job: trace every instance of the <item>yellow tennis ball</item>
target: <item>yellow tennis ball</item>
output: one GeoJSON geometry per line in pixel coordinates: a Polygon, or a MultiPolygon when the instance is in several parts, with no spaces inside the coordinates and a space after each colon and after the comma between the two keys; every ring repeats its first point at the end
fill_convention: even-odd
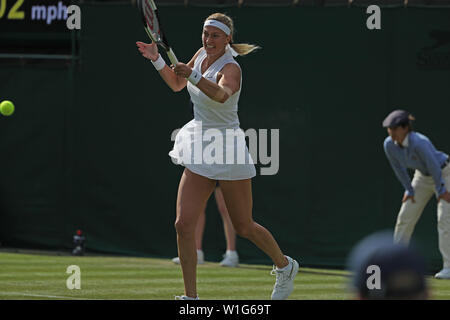
{"type": "Polygon", "coordinates": [[[0,103],[0,113],[5,116],[9,116],[13,114],[14,112],[14,104],[10,101],[6,100],[0,103]]]}

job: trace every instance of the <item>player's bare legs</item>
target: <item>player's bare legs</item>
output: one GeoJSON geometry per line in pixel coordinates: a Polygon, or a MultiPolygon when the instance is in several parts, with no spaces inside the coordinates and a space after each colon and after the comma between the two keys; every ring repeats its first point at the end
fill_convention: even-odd
{"type": "Polygon", "coordinates": [[[278,268],[282,268],[288,265],[288,261],[284,255],[270,232],[265,228],[254,221],[252,217],[252,200],[251,179],[246,179],[244,180],[239,180],[227,181],[221,180],[220,185],[230,217],[237,234],[250,240],[259,248],[267,254],[278,268]]]}
{"type": "Polygon", "coordinates": [[[197,257],[196,244],[196,228],[199,216],[206,208],[207,201],[214,189],[216,182],[185,169],[181,178],[179,186],[177,199],[175,227],[177,232],[178,254],[182,268],[185,290],[185,295],[193,298],[197,297],[196,278],[197,257]]]}
{"type": "Polygon", "coordinates": [[[218,210],[221,214],[224,227],[224,231],[226,239],[227,246],[227,250],[236,251],[236,234],[225,203],[221,189],[218,186],[215,190],[215,197],[218,210]]]}
{"type": "Polygon", "coordinates": [[[299,268],[298,262],[291,258],[284,255],[270,232],[265,228],[254,221],[252,217],[252,201],[251,178],[245,180],[225,181],[221,180],[220,184],[229,214],[236,232],[240,235],[250,240],[270,257],[276,266],[273,270],[271,274],[276,275],[276,281],[272,293],[271,298],[275,300],[280,300],[287,299],[293,290],[294,286],[294,280],[299,268]]]}
{"type": "Polygon", "coordinates": [[[196,236],[195,234],[196,240],[196,244],[197,250],[202,250],[202,244],[203,236],[206,220],[206,215],[204,209],[198,218],[196,229],[196,236]]]}

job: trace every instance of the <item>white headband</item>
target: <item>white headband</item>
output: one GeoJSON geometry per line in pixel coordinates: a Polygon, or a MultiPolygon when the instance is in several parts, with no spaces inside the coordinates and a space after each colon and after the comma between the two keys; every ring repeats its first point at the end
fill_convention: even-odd
{"type": "Polygon", "coordinates": [[[207,26],[211,26],[216,27],[220,29],[224,32],[225,32],[227,36],[230,35],[231,30],[230,29],[228,26],[221,22],[216,20],[208,20],[204,22],[204,27],[207,26]]]}

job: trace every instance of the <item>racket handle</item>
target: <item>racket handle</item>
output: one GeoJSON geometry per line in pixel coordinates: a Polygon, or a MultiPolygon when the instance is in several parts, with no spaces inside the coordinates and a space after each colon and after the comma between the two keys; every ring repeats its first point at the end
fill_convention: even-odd
{"type": "Polygon", "coordinates": [[[178,62],[178,60],[175,55],[172,49],[173,48],[169,48],[169,52],[168,50],[167,53],[169,59],[173,65],[176,65],[178,62]]]}

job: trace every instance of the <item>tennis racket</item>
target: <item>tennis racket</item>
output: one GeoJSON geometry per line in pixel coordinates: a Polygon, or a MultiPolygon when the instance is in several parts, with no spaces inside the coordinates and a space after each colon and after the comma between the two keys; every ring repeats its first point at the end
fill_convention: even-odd
{"type": "Polygon", "coordinates": [[[175,65],[179,62],[178,61],[164,34],[161,26],[161,22],[159,17],[157,8],[153,0],[137,0],[137,5],[142,18],[145,30],[151,40],[165,50],[172,64],[175,65]]]}

